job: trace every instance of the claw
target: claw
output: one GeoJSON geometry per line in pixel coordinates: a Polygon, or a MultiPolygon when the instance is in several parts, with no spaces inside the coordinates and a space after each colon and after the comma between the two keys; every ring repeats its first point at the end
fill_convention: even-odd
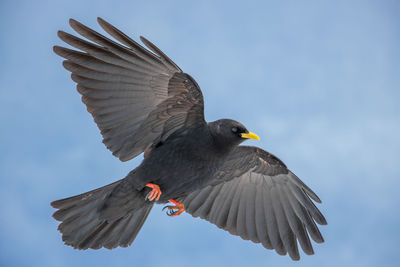
{"type": "Polygon", "coordinates": [[[184,211],[184,204],[173,199],[167,200],[175,205],[174,206],[170,205],[165,206],[162,210],[169,209],[166,212],[167,215],[170,216],[177,216],[183,213],[184,211]]]}
{"type": "Polygon", "coordinates": [[[162,193],[159,186],[155,184],[150,183],[146,183],[148,184],[144,185],[153,189],[146,195],[145,199],[148,199],[149,201],[153,201],[154,199],[158,201],[162,193]]]}

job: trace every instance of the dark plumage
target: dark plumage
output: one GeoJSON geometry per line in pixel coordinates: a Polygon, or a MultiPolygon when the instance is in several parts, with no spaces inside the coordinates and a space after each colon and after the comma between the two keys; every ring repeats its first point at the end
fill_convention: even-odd
{"type": "Polygon", "coordinates": [[[317,195],[287,168],[284,163],[271,154],[257,147],[237,146],[247,138],[258,138],[238,122],[226,119],[208,123],[204,120],[204,106],[202,92],[193,78],[181,71],[179,67],[153,44],[141,36],[142,41],[152,52],[146,49],[99,17],[98,21],[102,28],[119,42],[115,42],[71,19],[70,24],[75,31],[90,41],[87,41],[61,31],[58,34],[61,40],[83,52],[54,46],[55,53],[65,58],[63,66],[72,73],[71,77],[77,84],[77,89],[103,135],[103,142],[112,153],[122,161],[127,161],[144,152],[144,161],[123,179],[101,188],[73,197],[51,202],[52,207],[58,209],[53,216],[62,223],[58,226],[65,243],[79,249],[127,246],[132,243],[146,219],[154,203],[174,202],[175,206],[167,214],[178,215],[184,210],[194,216],[205,219],[230,233],[263,245],[268,249],[274,249],[281,255],[289,254],[294,261],[299,259],[297,240],[306,254],[314,254],[309,235],[317,243],[324,241],[315,222],[323,225],[327,222],[312,201],[321,202],[317,195]]]}

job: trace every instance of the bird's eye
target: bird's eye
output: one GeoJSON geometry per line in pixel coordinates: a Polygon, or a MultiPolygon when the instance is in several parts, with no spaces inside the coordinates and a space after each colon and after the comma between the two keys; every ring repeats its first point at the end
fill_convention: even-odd
{"type": "Polygon", "coordinates": [[[238,130],[236,127],[233,127],[232,130],[232,132],[236,133],[238,130]]]}

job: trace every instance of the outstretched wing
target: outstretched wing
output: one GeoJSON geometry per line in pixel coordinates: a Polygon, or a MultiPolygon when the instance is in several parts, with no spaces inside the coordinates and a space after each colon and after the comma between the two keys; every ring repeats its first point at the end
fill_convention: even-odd
{"type": "Polygon", "coordinates": [[[322,225],[327,224],[325,218],[313,203],[311,199],[319,203],[321,202],[317,195],[284,165],[278,158],[259,148],[254,147],[238,146],[230,155],[211,184],[200,190],[190,193],[185,199],[181,200],[185,206],[185,210],[193,216],[205,219],[223,229],[246,240],[251,240],[256,243],[261,243],[266,249],[274,249],[281,255],[289,254],[294,261],[300,259],[297,243],[297,239],[306,254],[313,254],[313,249],[309,238],[309,234],[315,242],[320,243],[324,241],[322,236],[315,222],[322,225]]]}
{"type": "Polygon", "coordinates": [[[152,52],[146,49],[117,29],[99,17],[98,22],[102,28],[119,42],[115,42],[74,20],[70,19],[70,26],[78,33],[90,41],[84,40],[62,31],[58,31],[58,35],[64,42],[82,51],[73,50],[57,46],[54,47],[55,53],[67,59],[62,63],[64,67],[72,73],[71,77],[77,84],[77,88],[100,130],[103,137],[103,142],[109,150],[123,162],[133,158],[148,149],[153,145],[163,141],[179,128],[205,124],[204,117],[204,105],[203,98],[200,88],[191,76],[182,72],[178,66],[153,44],[141,36],[142,41],[152,52]]]}

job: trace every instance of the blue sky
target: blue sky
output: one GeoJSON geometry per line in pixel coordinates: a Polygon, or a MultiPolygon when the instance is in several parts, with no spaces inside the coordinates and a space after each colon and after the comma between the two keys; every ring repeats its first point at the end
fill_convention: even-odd
{"type": "Polygon", "coordinates": [[[120,266],[128,264],[134,266],[373,266],[398,266],[400,223],[399,205],[400,97],[400,5],[398,1],[266,1],[259,2],[198,1],[194,4],[186,1],[12,1],[2,0],[0,7],[0,179],[0,266],[120,266]],[[155,43],[185,71],[195,78],[204,92],[206,118],[210,121],[225,117],[238,120],[262,138],[260,142],[251,141],[246,144],[259,146],[277,155],[320,196],[324,203],[318,206],[326,216],[329,224],[320,228],[327,242],[314,245],[316,256],[303,256],[298,263],[220,230],[213,225],[185,214],[170,219],[156,206],[132,247],[112,250],[78,251],[64,245],[56,228],[58,223],[51,218],[50,201],[88,191],[121,178],[138,164],[141,158],[122,164],[103,146],[98,129],[82,103],[68,72],[61,67],[61,59],[52,52],[52,45],[62,43],[55,34],[58,29],[69,31],[68,19],[72,17],[99,31],[96,16],[101,16],[136,39],[141,34],[155,43]]]}

